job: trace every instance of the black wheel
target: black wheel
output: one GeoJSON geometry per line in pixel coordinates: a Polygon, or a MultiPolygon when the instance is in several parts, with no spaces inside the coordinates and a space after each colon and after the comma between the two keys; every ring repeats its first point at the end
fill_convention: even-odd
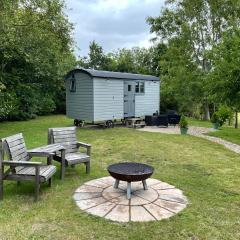
{"type": "Polygon", "coordinates": [[[112,121],[110,120],[108,120],[108,122],[107,120],[105,124],[106,128],[113,128],[113,124],[114,125],[112,121]]]}
{"type": "Polygon", "coordinates": [[[76,119],[74,120],[74,124],[76,127],[79,126],[79,121],[80,120],[76,119]]]}

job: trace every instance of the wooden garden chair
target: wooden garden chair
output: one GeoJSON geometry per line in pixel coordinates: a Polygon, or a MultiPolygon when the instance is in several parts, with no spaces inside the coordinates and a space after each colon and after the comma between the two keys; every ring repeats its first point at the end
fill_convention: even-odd
{"type": "Polygon", "coordinates": [[[86,173],[90,173],[90,161],[91,149],[91,145],[86,143],[80,142],[77,141],[76,132],[76,127],[67,127],[63,128],[52,128],[48,129],[48,144],[61,144],[65,149],[65,165],[64,167],[61,161],[61,156],[58,154],[54,156],[53,155],[53,159],[61,163],[61,178],[62,180],[64,177],[64,172],[65,166],[72,166],[73,168],[76,164],[80,164],[82,163],[86,165],[86,173]],[[86,148],[86,152],[84,153],[79,151],[80,146],[81,147],[86,148]]]}
{"type": "Polygon", "coordinates": [[[3,200],[3,180],[13,180],[19,183],[22,181],[35,181],[35,201],[39,200],[39,195],[40,183],[48,182],[49,186],[51,186],[52,178],[53,175],[56,171],[56,167],[49,162],[49,165],[45,165],[40,162],[30,162],[31,157],[31,153],[27,151],[22,133],[1,139],[0,146],[0,199],[3,200]],[[7,156],[9,160],[4,160],[4,152],[7,156]]]}

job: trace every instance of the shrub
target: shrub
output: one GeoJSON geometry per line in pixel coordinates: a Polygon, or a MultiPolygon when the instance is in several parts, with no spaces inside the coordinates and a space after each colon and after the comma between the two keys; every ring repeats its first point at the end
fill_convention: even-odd
{"type": "Polygon", "coordinates": [[[215,112],[212,114],[211,121],[213,123],[219,123],[219,118],[217,112],[215,112]]]}
{"type": "Polygon", "coordinates": [[[15,110],[16,102],[16,97],[14,93],[12,93],[0,92],[0,100],[1,98],[0,105],[0,121],[6,120],[8,117],[9,113],[13,112],[15,110]]]}
{"type": "Polygon", "coordinates": [[[233,113],[231,109],[228,107],[223,105],[218,109],[217,113],[219,121],[220,126],[221,126],[225,123],[227,119],[230,119],[230,121],[233,117],[233,113]]]}
{"type": "Polygon", "coordinates": [[[39,108],[38,115],[46,115],[51,113],[55,110],[56,106],[53,100],[50,96],[46,95],[41,97],[41,101],[39,103],[39,108]]]}
{"type": "Polygon", "coordinates": [[[179,124],[180,128],[187,128],[188,127],[188,123],[186,117],[183,115],[182,114],[179,124]]]}

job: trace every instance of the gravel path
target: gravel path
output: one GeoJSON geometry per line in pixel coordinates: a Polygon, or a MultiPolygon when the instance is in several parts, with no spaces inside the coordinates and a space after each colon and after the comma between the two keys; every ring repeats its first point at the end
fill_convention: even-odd
{"type": "MultiPolygon", "coordinates": [[[[188,134],[206,139],[213,142],[220,144],[224,146],[228,149],[234,152],[239,153],[240,153],[240,145],[235,144],[231,142],[224,140],[220,138],[206,135],[203,134],[216,131],[218,131],[211,128],[201,127],[190,126],[192,127],[189,127],[188,134]]],[[[164,133],[169,134],[180,134],[180,128],[171,126],[167,127],[147,126],[145,128],[141,129],[139,129],[139,131],[156,132],[164,133]]]]}

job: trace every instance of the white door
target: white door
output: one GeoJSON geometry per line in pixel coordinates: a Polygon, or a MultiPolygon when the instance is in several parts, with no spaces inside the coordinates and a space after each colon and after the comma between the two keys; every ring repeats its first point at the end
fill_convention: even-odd
{"type": "Polygon", "coordinates": [[[135,115],[135,82],[133,81],[124,81],[124,117],[134,117],[135,115]]]}

